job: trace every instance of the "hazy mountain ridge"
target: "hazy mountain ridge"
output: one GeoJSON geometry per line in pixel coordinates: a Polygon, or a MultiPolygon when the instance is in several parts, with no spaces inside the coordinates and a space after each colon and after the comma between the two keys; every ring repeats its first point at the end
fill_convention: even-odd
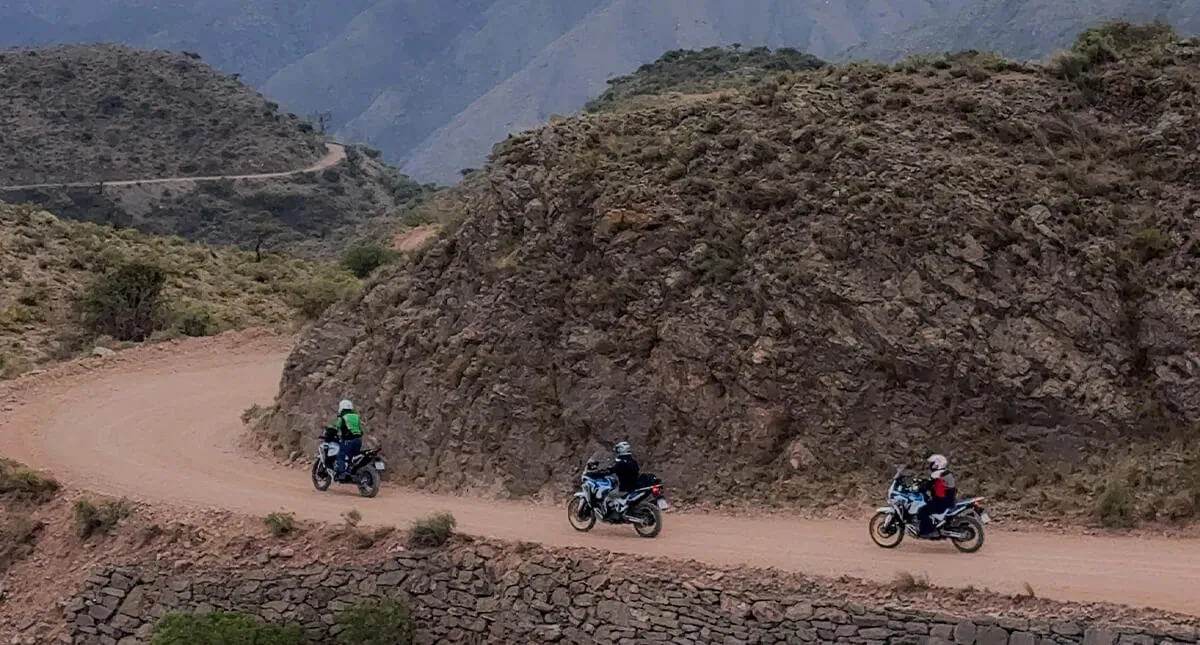
{"type": "Polygon", "coordinates": [[[419,180],[454,181],[460,168],[478,166],[493,143],[511,132],[540,124],[552,113],[572,113],[604,90],[606,79],[626,73],[672,49],[728,45],[793,47],[828,60],[862,57],[900,58],[907,51],[998,50],[1015,57],[1038,57],[1064,46],[1084,26],[1109,18],[1164,19],[1186,35],[1200,31],[1200,6],[1179,0],[1146,3],[1129,0],[1087,0],[1067,6],[1047,0],[965,0],[850,0],[833,4],[822,0],[664,0],[650,4],[631,0],[463,0],[453,3],[421,4],[413,0],[351,0],[328,5],[314,1],[100,0],[79,8],[64,0],[19,0],[0,10],[0,44],[114,40],[138,46],[194,50],[220,70],[238,74],[295,113],[330,112],[338,137],[382,149],[386,158],[419,180]]]}

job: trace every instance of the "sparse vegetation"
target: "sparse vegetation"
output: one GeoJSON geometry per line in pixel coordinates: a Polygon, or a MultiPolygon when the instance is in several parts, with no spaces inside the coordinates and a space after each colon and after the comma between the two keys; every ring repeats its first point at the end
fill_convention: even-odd
{"type": "Polygon", "coordinates": [[[156,624],[150,641],[150,645],[301,645],[305,642],[302,630],[297,626],[287,626],[273,625],[243,614],[223,612],[214,612],[203,614],[192,614],[174,613],[163,617],[156,624]]]}
{"type": "Polygon", "coordinates": [[[108,335],[119,340],[141,342],[162,327],[166,317],[162,295],[167,278],[162,267],[148,262],[137,261],[127,263],[96,279],[83,295],[79,304],[85,318],[84,326],[96,335],[108,335]]]}
{"type": "Polygon", "coordinates": [[[38,473],[10,460],[0,459],[0,498],[7,498],[39,504],[49,501],[60,490],[60,485],[55,479],[38,473]]]}
{"type": "Polygon", "coordinates": [[[293,512],[277,511],[269,514],[264,517],[264,524],[273,537],[280,538],[289,535],[295,531],[296,526],[293,512]]]}
{"type": "Polygon", "coordinates": [[[326,277],[322,277],[293,285],[291,294],[290,301],[306,319],[315,319],[321,316],[330,306],[354,292],[357,286],[353,281],[326,277]]]}
{"type": "Polygon", "coordinates": [[[911,572],[901,571],[896,574],[892,584],[893,589],[900,592],[908,592],[927,589],[932,587],[927,577],[912,574],[911,572]]]}
{"type": "Polygon", "coordinates": [[[64,221],[34,207],[0,204],[0,319],[0,376],[12,377],[49,359],[69,358],[91,351],[98,334],[116,339],[159,338],[174,334],[205,335],[252,326],[284,326],[301,317],[296,289],[316,281],[334,284],[333,297],[350,291],[355,279],[341,268],[268,253],[257,263],[252,253],[190,244],[179,238],[150,236],[131,230],[64,221]]]}
{"type": "Polygon", "coordinates": [[[813,70],[826,64],[820,59],[792,48],[784,47],[773,51],[765,47],[760,47],[744,50],[739,47],[709,47],[702,50],[675,50],[667,52],[656,61],[641,66],[635,73],[608,80],[608,90],[585,106],[585,111],[594,113],[614,108],[640,96],[657,96],[670,92],[697,93],[725,88],[752,86],[772,76],[785,72],[813,70]]]}
{"type": "Polygon", "coordinates": [[[1096,499],[1094,514],[1096,518],[1103,526],[1111,528],[1127,528],[1133,526],[1136,522],[1136,516],[1134,502],[1128,486],[1124,481],[1114,477],[1110,479],[1096,499]]]}
{"type": "Polygon", "coordinates": [[[413,641],[414,623],[407,605],[399,600],[386,599],[363,601],[352,606],[337,616],[336,623],[340,629],[335,639],[336,645],[410,645],[413,641]]]}
{"type": "Polygon", "coordinates": [[[73,512],[74,530],[79,537],[85,540],[95,535],[106,535],[131,513],[131,507],[125,499],[107,499],[97,503],[85,498],[74,501],[73,512]]]}
{"type": "Polygon", "coordinates": [[[379,267],[395,261],[399,256],[399,252],[373,244],[352,247],[347,250],[341,261],[342,266],[361,279],[366,278],[379,267]]]}
{"type": "Polygon", "coordinates": [[[452,536],[457,523],[453,515],[447,512],[435,514],[423,519],[418,520],[413,523],[409,533],[408,542],[410,546],[420,548],[442,547],[452,536]]]}

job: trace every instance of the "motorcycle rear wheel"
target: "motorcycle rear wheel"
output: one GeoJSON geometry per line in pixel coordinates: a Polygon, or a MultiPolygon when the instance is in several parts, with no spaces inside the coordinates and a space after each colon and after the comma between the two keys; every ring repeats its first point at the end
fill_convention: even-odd
{"type": "Polygon", "coordinates": [[[327,469],[323,465],[320,461],[314,460],[311,476],[313,485],[316,490],[324,492],[329,489],[333,480],[332,473],[327,469]]]}
{"type": "Polygon", "coordinates": [[[640,537],[647,538],[654,538],[661,532],[662,526],[662,513],[656,504],[642,502],[632,509],[626,512],[627,516],[637,517],[647,521],[644,523],[634,523],[634,529],[640,537]]]}
{"type": "Polygon", "coordinates": [[[957,550],[964,553],[974,553],[981,549],[984,543],[984,532],[982,523],[974,517],[967,517],[957,520],[955,529],[964,529],[970,531],[971,535],[968,539],[961,539],[951,538],[952,543],[957,550]]]}
{"type": "Polygon", "coordinates": [[[869,533],[874,543],[881,547],[890,549],[899,546],[904,539],[905,531],[904,525],[893,513],[886,511],[878,511],[871,519],[869,523],[869,533]]]}
{"type": "Polygon", "coordinates": [[[373,498],[378,494],[380,486],[380,477],[377,471],[371,467],[365,467],[356,474],[354,479],[361,496],[367,498],[373,498]]]}
{"type": "Polygon", "coordinates": [[[594,526],[596,522],[596,517],[592,508],[588,505],[586,501],[578,497],[573,497],[567,505],[568,520],[573,529],[577,531],[584,532],[590,531],[594,526]]]}

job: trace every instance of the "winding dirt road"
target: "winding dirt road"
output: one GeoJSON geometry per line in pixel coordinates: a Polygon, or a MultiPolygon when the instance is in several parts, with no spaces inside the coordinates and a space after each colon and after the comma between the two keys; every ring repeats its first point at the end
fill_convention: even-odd
{"type": "Polygon", "coordinates": [[[358,508],[367,523],[401,524],[435,510],[451,510],[464,532],[564,546],[584,545],[626,552],[695,559],[722,565],[747,564],[829,575],[847,574],[888,582],[900,571],[926,574],[935,584],[984,588],[1019,594],[1027,582],[1041,597],[1080,601],[1110,601],[1200,615],[1200,541],[1192,540],[1039,535],[992,530],[982,551],[973,555],[958,554],[947,544],[906,543],[892,552],[872,545],[862,522],[761,519],[751,523],[730,517],[669,513],[659,539],[640,539],[627,527],[600,526],[588,535],[571,531],[562,508],[429,495],[388,486],[374,500],[361,499],[347,486],[323,494],[313,491],[306,472],[271,464],[239,449],[240,413],[253,403],[268,404],[274,396],[287,350],[286,341],[235,339],[191,341],[175,346],[139,349],[90,372],[46,381],[8,393],[0,388],[0,405],[11,408],[0,417],[0,452],[57,474],[71,483],[101,492],[179,506],[216,507],[260,515],[283,507],[313,520],[336,520],[345,509],[358,508]]]}
{"type": "Polygon", "coordinates": [[[174,177],[105,181],[28,184],[13,186],[0,186],[0,191],[8,191],[51,188],[67,188],[95,186],[100,183],[107,187],[172,183],[182,183],[227,180],[265,179],[286,177],[304,173],[318,172],[333,167],[346,158],[344,145],[333,143],[326,143],[326,153],[310,166],[299,169],[267,173],[232,175],[198,176],[174,177]]]}

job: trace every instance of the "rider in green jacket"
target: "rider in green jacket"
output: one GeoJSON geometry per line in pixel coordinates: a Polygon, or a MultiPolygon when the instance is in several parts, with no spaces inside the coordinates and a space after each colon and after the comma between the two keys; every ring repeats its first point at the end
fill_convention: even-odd
{"type": "Polygon", "coordinates": [[[341,479],[345,476],[347,460],[361,452],[363,432],[360,417],[355,411],[352,402],[345,398],[338,404],[338,412],[332,427],[338,431],[339,436],[340,448],[336,457],[335,478],[341,479]]]}

